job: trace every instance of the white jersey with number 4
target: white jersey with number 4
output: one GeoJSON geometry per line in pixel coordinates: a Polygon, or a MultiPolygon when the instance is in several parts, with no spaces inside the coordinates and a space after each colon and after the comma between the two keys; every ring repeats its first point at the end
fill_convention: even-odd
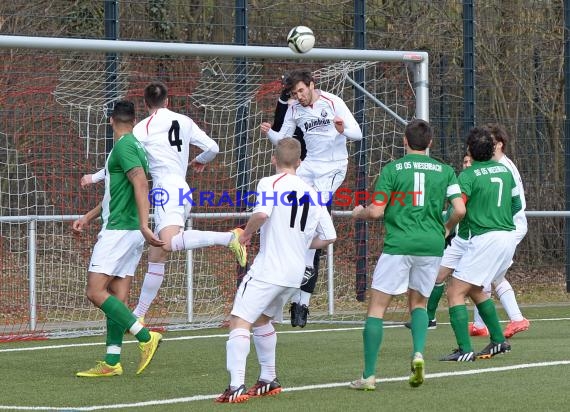
{"type": "Polygon", "coordinates": [[[300,287],[305,269],[305,255],[315,235],[324,240],[336,238],[336,233],[330,216],[324,206],[320,205],[316,192],[298,176],[284,173],[260,179],[257,188],[257,203],[253,211],[254,213],[261,212],[269,216],[260,230],[260,249],[248,273],[253,278],[272,284],[289,287],[300,287]]]}
{"type": "MultiPolygon", "coordinates": [[[[214,148],[217,153],[217,144],[199,127],[188,116],[174,112],[166,108],[160,108],[137,124],[134,128],[133,133],[145,148],[148,157],[150,173],[155,184],[163,177],[169,175],[176,175],[185,179],[189,160],[189,144],[196,145],[204,151],[214,148]]],[[[196,159],[200,161],[200,154],[196,159]]]]}

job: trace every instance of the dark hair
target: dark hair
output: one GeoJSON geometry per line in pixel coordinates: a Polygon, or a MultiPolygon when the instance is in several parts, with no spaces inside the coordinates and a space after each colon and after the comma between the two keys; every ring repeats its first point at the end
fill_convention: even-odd
{"type": "Polygon", "coordinates": [[[491,135],[490,129],[485,127],[476,127],[471,129],[467,137],[467,146],[473,160],[478,161],[486,161],[491,159],[494,153],[494,148],[495,144],[491,135]]]}
{"type": "Polygon", "coordinates": [[[310,70],[306,69],[296,69],[298,70],[293,70],[288,73],[285,78],[288,84],[291,88],[300,82],[303,82],[308,87],[312,81],[314,84],[314,78],[310,70]]]}
{"type": "Polygon", "coordinates": [[[510,140],[510,137],[507,132],[504,126],[500,124],[496,123],[490,123],[485,126],[490,130],[490,132],[495,141],[503,143],[503,151],[505,151],[507,145],[510,140]]]}
{"type": "Polygon", "coordinates": [[[408,142],[408,146],[413,150],[426,150],[428,147],[432,139],[432,130],[430,126],[426,121],[419,119],[415,119],[409,123],[406,127],[405,132],[405,136],[408,142]]]}
{"type": "Polygon", "coordinates": [[[126,123],[134,123],[135,119],[135,107],[133,102],[126,100],[120,100],[115,103],[111,116],[115,122],[126,123]]]}
{"type": "Polygon", "coordinates": [[[166,100],[168,96],[168,90],[166,85],[161,82],[157,81],[151,83],[145,87],[144,94],[144,100],[148,107],[153,108],[158,108],[163,107],[166,100]]]}

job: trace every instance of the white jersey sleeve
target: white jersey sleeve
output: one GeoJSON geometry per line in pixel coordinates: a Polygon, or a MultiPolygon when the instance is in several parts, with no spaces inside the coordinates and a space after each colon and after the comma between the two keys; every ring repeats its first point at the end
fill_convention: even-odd
{"type": "Polygon", "coordinates": [[[190,118],[191,124],[188,130],[190,144],[194,145],[202,149],[202,152],[194,158],[199,162],[203,164],[211,162],[216,156],[219,152],[219,147],[217,143],[211,138],[198,126],[190,118]]]}
{"type": "Polygon", "coordinates": [[[335,115],[343,119],[344,125],[344,130],[342,134],[350,140],[357,141],[361,140],[363,136],[361,129],[350,110],[348,108],[343,100],[337,96],[329,94],[326,94],[335,101],[335,115]]]}
{"type": "Polygon", "coordinates": [[[289,105],[288,109],[285,115],[281,129],[278,132],[271,129],[267,132],[268,137],[275,146],[278,142],[278,141],[286,137],[293,137],[294,133],[297,126],[296,120],[293,115],[292,105],[289,105]]]}
{"type": "Polygon", "coordinates": [[[320,216],[316,230],[316,235],[322,240],[331,240],[336,238],[337,234],[333,224],[332,219],[325,207],[321,206],[323,210],[320,215],[320,216]]]}

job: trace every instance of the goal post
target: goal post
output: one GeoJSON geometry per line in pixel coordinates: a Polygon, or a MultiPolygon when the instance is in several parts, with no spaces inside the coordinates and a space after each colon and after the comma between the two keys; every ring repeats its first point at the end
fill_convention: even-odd
{"type": "MultiPolygon", "coordinates": [[[[84,296],[87,266],[99,227],[94,223],[85,236],[73,237],[70,221],[93,207],[103,194],[101,184],[81,190],[79,177],[105,166],[107,111],[119,97],[135,101],[138,119],[145,117],[142,92],[147,82],[159,79],[169,86],[170,107],[193,118],[220,146],[220,153],[204,173],[187,175],[195,204],[189,224],[196,229],[223,231],[244,223],[252,208],[236,204],[236,194],[242,190],[254,190],[259,179],[273,173],[270,162],[272,144],[260,131],[260,122],[270,121],[281,89],[280,74],[303,66],[313,71],[317,87],[342,97],[363,128],[365,144],[349,143],[348,173],[342,187],[351,193],[369,188],[384,163],[404,155],[402,137],[406,123],[413,118],[429,119],[428,54],[420,51],[394,51],[315,48],[305,54],[296,54],[286,47],[215,45],[13,36],[0,36],[6,87],[3,109],[11,114],[0,119],[0,285],[0,338],[97,333],[104,329],[103,315],[84,296]],[[107,53],[117,54],[116,71],[109,77],[107,53]]],[[[146,319],[152,327],[179,328],[217,326],[228,316],[240,271],[226,248],[214,247],[171,254],[162,288],[146,319]]],[[[348,218],[355,203],[333,203],[333,216],[339,239],[322,259],[320,279],[311,304],[311,321],[361,321],[365,308],[363,302],[382,243],[380,222],[369,222],[359,228],[348,218]]],[[[136,304],[147,262],[144,254],[133,283],[129,306],[136,304]]],[[[403,319],[403,303],[395,302],[393,320],[403,319]]],[[[250,249],[250,264],[259,247],[256,243],[250,249]]]]}

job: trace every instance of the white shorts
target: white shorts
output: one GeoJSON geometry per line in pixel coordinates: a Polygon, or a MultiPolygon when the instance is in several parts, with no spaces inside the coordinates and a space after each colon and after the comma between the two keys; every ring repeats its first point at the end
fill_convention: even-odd
{"type": "Polygon", "coordinates": [[[139,230],[108,230],[102,229],[98,235],[98,239],[94,247],[89,266],[89,272],[100,273],[123,278],[126,276],[133,276],[142,255],[144,243],[144,238],[142,234],[139,230]]]}
{"type": "Polygon", "coordinates": [[[332,161],[328,162],[318,161],[303,161],[297,170],[296,174],[319,193],[319,203],[324,204],[331,200],[333,195],[343,182],[345,178],[347,170],[347,159],[340,161],[332,161]]]}
{"type": "Polygon", "coordinates": [[[393,255],[382,253],[374,271],[371,287],[377,290],[393,296],[405,293],[409,288],[418,291],[423,297],[429,297],[434,287],[441,259],[441,257],[427,256],[393,255]]]}
{"type": "Polygon", "coordinates": [[[248,274],[244,278],[240,285],[236,294],[231,314],[253,324],[262,314],[280,321],[282,320],[283,306],[289,301],[293,294],[299,291],[300,288],[280,286],[258,280],[253,278],[248,274]]]}
{"type": "Polygon", "coordinates": [[[452,269],[456,269],[457,265],[468,248],[470,241],[463,239],[456,235],[452,240],[450,245],[445,249],[440,265],[452,269]]]}
{"type": "Polygon", "coordinates": [[[526,226],[520,227],[516,226],[516,227],[513,233],[516,240],[516,244],[518,245],[523,239],[527,233],[528,230],[526,226]]]}
{"type": "Polygon", "coordinates": [[[480,235],[471,237],[469,246],[463,257],[455,269],[453,277],[474,285],[488,288],[490,284],[502,276],[511,264],[517,244],[514,231],[493,231],[480,235]]]}
{"type": "Polygon", "coordinates": [[[154,182],[152,192],[154,194],[162,194],[162,197],[151,198],[154,213],[155,233],[157,234],[166,227],[171,226],[177,226],[183,228],[191,210],[191,203],[182,195],[187,194],[190,190],[186,180],[176,175],[166,175],[158,181],[154,182]]]}

